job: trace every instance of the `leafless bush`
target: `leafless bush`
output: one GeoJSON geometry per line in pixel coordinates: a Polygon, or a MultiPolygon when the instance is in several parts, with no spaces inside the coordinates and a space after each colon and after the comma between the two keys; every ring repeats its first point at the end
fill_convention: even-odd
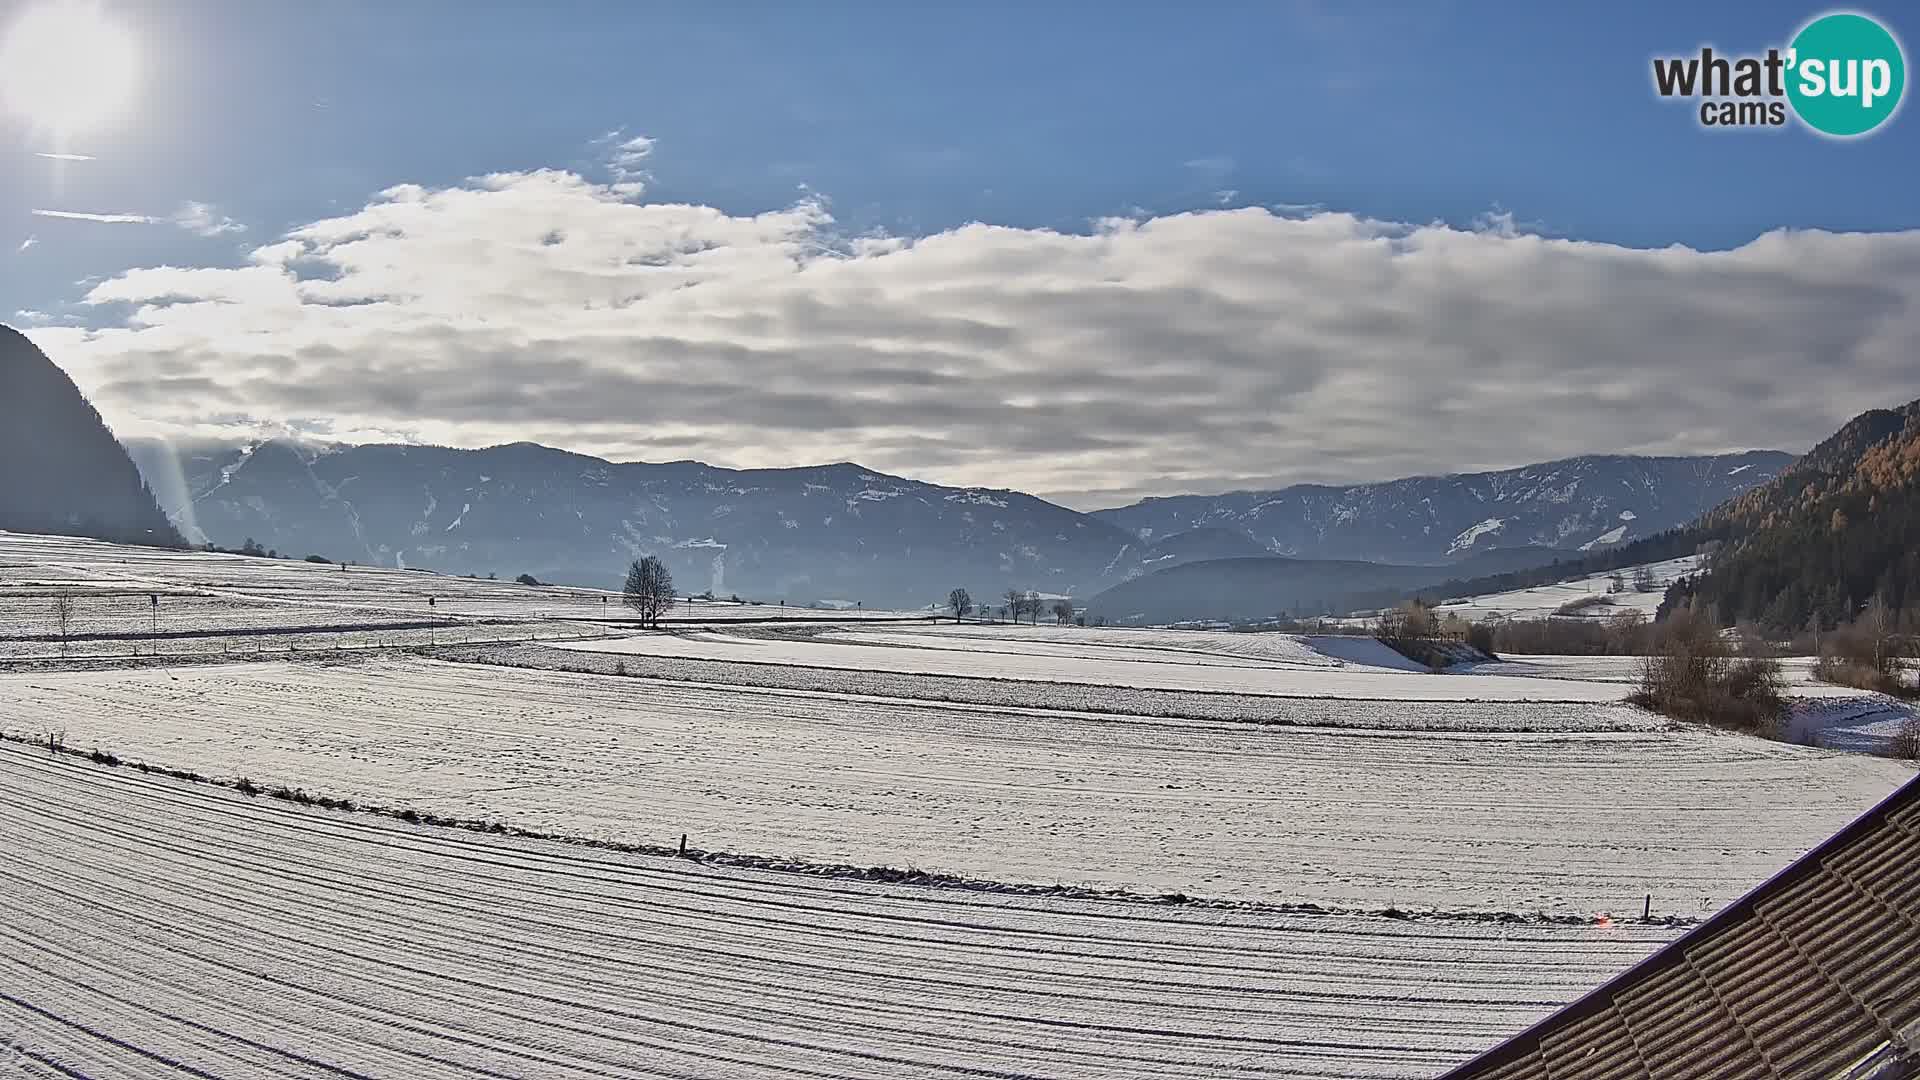
{"type": "Polygon", "coordinates": [[[1578,619],[1550,618],[1507,620],[1492,627],[1494,649],[1503,654],[1546,655],[1647,655],[1652,652],[1655,634],[1643,615],[1637,612],[1627,612],[1609,619],[1578,619]]]}
{"type": "Polygon", "coordinates": [[[1905,717],[1892,739],[1888,751],[1890,756],[1906,760],[1920,760],[1920,713],[1912,713],[1905,717]]]}
{"type": "Polygon", "coordinates": [[[1375,631],[1375,639],[1410,660],[1427,665],[1430,671],[1443,672],[1452,660],[1441,642],[1441,623],[1430,606],[1416,600],[1404,603],[1382,615],[1375,631]]]}
{"type": "Polygon", "coordinates": [[[1593,608],[1613,605],[1614,601],[1610,596],[1603,594],[1595,594],[1578,598],[1562,604],[1554,610],[1556,615],[1576,615],[1593,608]]]}
{"type": "Polygon", "coordinates": [[[1674,718],[1774,737],[1781,736],[1786,703],[1784,682],[1778,661],[1767,657],[1737,657],[1712,620],[1690,607],[1676,612],[1657,628],[1656,650],[1643,662],[1640,684],[1630,701],[1674,718]]]}
{"type": "Polygon", "coordinates": [[[1905,693],[1903,654],[1910,651],[1910,641],[1898,631],[1902,622],[1901,615],[1876,600],[1856,619],[1825,634],[1820,641],[1820,654],[1814,666],[1814,676],[1823,681],[1891,694],[1905,693]]]}

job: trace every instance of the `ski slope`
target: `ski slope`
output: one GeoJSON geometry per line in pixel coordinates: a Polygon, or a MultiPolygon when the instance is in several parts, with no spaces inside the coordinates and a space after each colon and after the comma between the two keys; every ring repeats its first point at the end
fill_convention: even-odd
{"type": "Polygon", "coordinates": [[[143,760],[460,818],[497,820],[536,831],[665,845],[687,832],[698,847],[822,863],[913,867],[991,881],[1051,883],[1376,910],[1387,907],[1579,914],[1636,909],[1649,891],[1663,912],[1703,916],[1748,889],[1890,791],[1913,770],[1903,763],[1715,734],[1617,728],[1622,705],[1297,701],[1296,726],[1271,726],[981,706],[382,658],[353,664],[265,663],[158,670],[0,673],[0,716],[8,732],[29,737],[64,728],[68,744],[143,760]],[[1484,732],[1489,716],[1536,713],[1533,731],[1484,732]],[[1348,726],[1311,726],[1315,716],[1343,712],[1348,726]]]}
{"type": "Polygon", "coordinates": [[[1103,1080],[1430,1076],[1528,1023],[1643,956],[1678,932],[1665,926],[1564,926],[1282,915],[996,896],[730,870],[315,810],[0,744],[0,1059],[25,1076],[276,1078],[401,1077],[429,1080],[476,1077],[1103,1080]]]}

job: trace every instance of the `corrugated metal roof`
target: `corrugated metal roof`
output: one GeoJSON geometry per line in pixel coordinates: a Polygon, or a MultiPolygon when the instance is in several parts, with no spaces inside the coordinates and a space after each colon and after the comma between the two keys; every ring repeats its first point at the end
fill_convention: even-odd
{"type": "Polygon", "coordinates": [[[1707,922],[1560,1012],[1440,1078],[1444,1080],[1692,1080],[1696,1078],[1898,1080],[1920,1076],[1920,778],[1916,778],[1859,819],[1707,922]]]}

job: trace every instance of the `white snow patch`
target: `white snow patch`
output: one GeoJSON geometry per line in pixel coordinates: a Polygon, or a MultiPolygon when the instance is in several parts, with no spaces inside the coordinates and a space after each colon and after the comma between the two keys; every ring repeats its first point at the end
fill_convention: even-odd
{"type": "Polygon", "coordinates": [[[945,497],[946,501],[968,504],[989,506],[1005,510],[1008,506],[1007,501],[993,496],[985,492],[965,491],[952,494],[945,497]]]}
{"type": "Polygon", "coordinates": [[[1617,543],[1623,538],[1627,529],[1627,525],[1621,525],[1582,545],[1580,550],[1590,550],[1597,545],[1609,545],[1617,543]]]}
{"type": "Polygon", "coordinates": [[[1505,521],[1497,516],[1484,520],[1459,533],[1449,545],[1448,554],[1454,554],[1473,547],[1481,536],[1503,530],[1505,521]]]}

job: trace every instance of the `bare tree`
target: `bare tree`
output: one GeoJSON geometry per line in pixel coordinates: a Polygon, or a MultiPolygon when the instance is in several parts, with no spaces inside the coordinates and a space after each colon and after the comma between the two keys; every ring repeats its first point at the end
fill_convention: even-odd
{"type": "Polygon", "coordinates": [[[1818,643],[1820,656],[1814,670],[1815,676],[1826,681],[1889,693],[1899,693],[1904,683],[1902,654],[1908,650],[1901,631],[1902,615],[1890,607],[1883,596],[1876,595],[1856,619],[1837,626],[1818,643]]]}
{"type": "Polygon", "coordinates": [[[1009,613],[1013,622],[1017,623],[1026,610],[1026,592],[1016,588],[1009,588],[1006,592],[1004,598],[1006,602],[1002,612],[1009,613]]]}
{"type": "Polygon", "coordinates": [[[1636,592],[1643,593],[1650,593],[1656,591],[1657,585],[1653,571],[1650,566],[1642,565],[1635,572],[1633,579],[1633,585],[1636,592]]]}
{"type": "Polygon", "coordinates": [[[70,626],[74,610],[74,601],[72,595],[63,593],[55,597],[53,604],[53,616],[58,628],[61,644],[61,652],[63,656],[67,653],[70,626]]]}
{"type": "Polygon", "coordinates": [[[1051,608],[1057,624],[1064,625],[1072,621],[1075,614],[1074,606],[1069,599],[1063,598],[1055,601],[1051,608]]]}
{"type": "Polygon", "coordinates": [[[1037,626],[1038,618],[1042,610],[1042,601],[1037,591],[1029,590],[1025,595],[1025,602],[1026,608],[1033,622],[1037,626]]]}
{"type": "Polygon", "coordinates": [[[1679,719],[1736,728],[1773,738],[1781,733],[1786,709],[1785,686],[1778,661],[1765,657],[1736,657],[1712,615],[1688,604],[1657,625],[1654,652],[1642,662],[1640,684],[1628,701],[1679,719]]]}
{"type": "Polygon", "coordinates": [[[671,575],[664,563],[655,556],[649,555],[630,564],[623,592],[623,603],[638,615],[643,626],[657,629],[662,615],[673,606],[675,599],[671,575]]]}
{"type": "Polygon", "coordinates": [[[957,620],[962,619],[973,612],[974,608],[973,602],[967,590],[963,588],[956,588],[950,592],[948,599],[948,607],[957,620]]]}

